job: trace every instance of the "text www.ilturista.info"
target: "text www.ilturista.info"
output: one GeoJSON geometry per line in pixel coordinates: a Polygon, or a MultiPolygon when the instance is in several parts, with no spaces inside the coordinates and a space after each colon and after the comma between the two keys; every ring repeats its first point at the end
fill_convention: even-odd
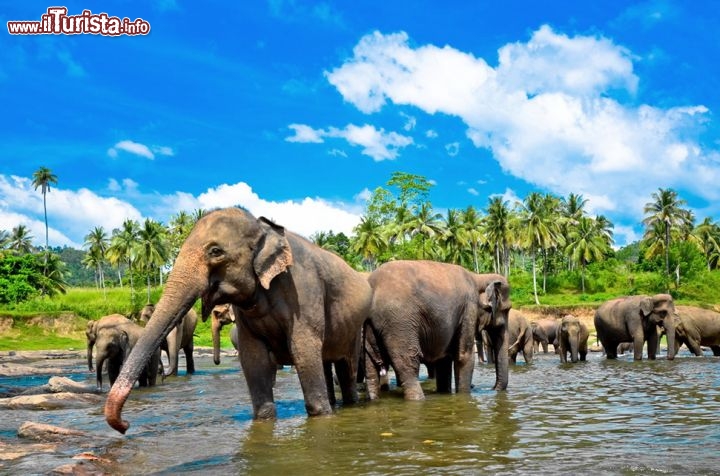
{"type": "Polygon", "coordinates": [[[68,35],[81,34],[90,34],[112,36],[131,35],[147,35],[150,31],[150,23],[140,18],[131,21],[128,17],[121,18],[103,13],[95,14],[87,9],[78,15],[68,15],[67,7],[49,7],[46,13],[42,15],[40,21],[7,21],[8,32],[12,35],[27,35],[60,34],[68,35]]]}

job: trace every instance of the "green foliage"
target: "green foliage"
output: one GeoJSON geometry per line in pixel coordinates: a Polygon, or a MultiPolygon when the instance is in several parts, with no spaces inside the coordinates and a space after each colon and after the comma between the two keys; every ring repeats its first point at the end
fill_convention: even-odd
{"type": "Polygon", "coordinates": [[[45,261],[45,253],[41,254],[28,254],[20,255],[8,254],[0,256],[0,304],[19,303],[40,294],[52,295],[58,292],[64,292],[64,285],[62,269],[63,265],[56,256],[49,253],[46,266],[45,261]]]}

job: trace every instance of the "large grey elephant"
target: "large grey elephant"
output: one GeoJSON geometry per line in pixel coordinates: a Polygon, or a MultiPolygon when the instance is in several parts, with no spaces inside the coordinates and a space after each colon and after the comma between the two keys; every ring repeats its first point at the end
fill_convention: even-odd
{"type": "Polygon", "coordinates": [[[665,294],[658,294],[653,296],[646,296],[642,295],[618,298],[603,303],[596,311],[594,318],[594,323],[598,338],[602,344],[608,359],[617,359],[617,346],[622,342],[633,341],[634,345],[634,360],[642,360],[642,348],[647,341],[648,359],[656,359],[658,336],[657,326],[662,326],[666,330],[668,343],[667,360],[673,360],[675,355],[675,326],[674,322],[675,308],[672,296],[665,294]]]}
{"type": "MultiPolygon", "coordinates": [[[[456,392],[470,392],[474,360],[473,351],[476,333],[483,329],[487,330],[492,340],[496,371],[495,390],[505,390],[508,382],[508,340],[506,335],[508,316],[511,306],[508,283],[504,277],[496,274],[482,275],[472,273],[457,265],[427,261],[409,261],[399,260],[386,263],[373,272],[368,279],[373,289],[373,297],[369,323],[381,352],[383,361],[391,364],[407,400],[424,400],[424,394],[418,380],[421,363],[435,368],[437,392],[450,392],[454,367],[456,392]]],[[[369,377],[367,383],[369,388],[380,380],[369,377]]],[[[369,361],[365,368],[370,372],[376,365],[369,361]]],[[[369,390],[368,395],[377,395],[379,391],[369,390]]]]}
{"type": "Polygon", "coordinates": [[[94,370],[93,365],[93,349],[96,343],[98,330],[105,327],[120,327],[125,326],[131,323],[129,319],[123,315],[119,314],[113,314],[104,316],[97,320],[88,320],[85,333],[87,341],[87,358],[88,368],[91,373],[94,370]]]}
{"type": "Polygon", "coordinates": [[[560,358],[561,363],[566,363],[569,352],[571,362],[585,361],[587,356],[588,348],[589,331],[586,325],[573,315],[566,315],[560,321],[556,332],[560,358]]]}
{"type": "Polygon", "coordinates": [[[677,315],[675,332],[676,332],[675,350],[676,352],[683,343],[697,356],[703,356],[702,346],[710,347],[714,356],[720,356],[720,313],[707,309],[691,306],[686,306],[678,305],[676,308],[677,315]]]}
{"type": "MultiPolygon", "coordinates": [[[[193,336],[197,325],[198,317],[194,309],[190,309],[171,331],[168,334],[161,344],[161,349],[167,353],[168,361],[168,369],[166,375],[178,376],[178,361],[180,349],[184,352],[186,363],[186,370],[187,374],[193,374],[195,371],[194,359],[193,355],[194,349],[194,343],[193,336]]],[[[146,304],[143,308],[140,314],[140,319],[146,326],[155,311],[154,304],[146,304]]]]}
{"type": "Polygon", "coordinates": [[[534,353],[538,352],[541,345],[543,346],[545,354],[547,353],[547,349],[549,342],[550,344],[547,334],[543,328],[535,321],[531,321],[530,324],[531,329],[533,338],[533,349],[534,353]]]}
{"type": "Polygon", "coordinates": [[[198,221],[183,244],[146,331],[132,351],[106,401],[105,414],[108,424],[123,434],[130,425],[121,418],[122,408],[132,389],[132,383],[152,353],[198,298],[202,299],[203,319],[216,304],[231,303],[235,305],[239,342],[239,357],[252,401],[254,419],[276,418],[273,388],[277,367],[274,362],[294,365],[302,388],[307,413],[312,416],[332,414],[333,382],[326,379],[326,369],[334,363],[345,404],[357,401],[356,375],[362,323],[367,316],[373,293],[366,279],[354,270],[338,256],[264,218],[257,218],[240,208],[228,208],[210,212],[198,221]]]}
{"type": "MultiPolygon", "coordinates": [[[[108,377],[112,386],[117,379],[123,364],[143,333],[145,329],[129,320],[123,325],[103,325],[103,318],[97,322],[95,336],[97,384],[98,390],[102,390],[102,373],[104,364],[107,360],[108,377]]],[[[150,359],[138,375],[137,380],[141,387],[155,386],[160,362],[160,351],[158,347],[151,355],[150,359]]],[[[112,318],[113,316],[105,316],[112,318]]]]}
{"type": "Polygon", "coordinates": [[[522,352],[524,360],[528,364],[532,363],[533,357],[533,337],[532,328],[526,318],[516,310],[510,310],[507,329],[509,343],[508,348],[509,359],[512,363],[516,363],[518,354],[522,352]]]}
{"type": "Polygon", "coordinates": [[[548,345],[552,343],[555,353],[559,353],[555,343],[557,338],[556,334],[558,321],[554,318],[544,318],[533,322],[535,329],[533,333],[535,342],[534,347],[534,352],[538,352],[541,345],[544,353],[548,353],[548,345]],[[542,336],[537,338],[534,336],[542,336]]]}

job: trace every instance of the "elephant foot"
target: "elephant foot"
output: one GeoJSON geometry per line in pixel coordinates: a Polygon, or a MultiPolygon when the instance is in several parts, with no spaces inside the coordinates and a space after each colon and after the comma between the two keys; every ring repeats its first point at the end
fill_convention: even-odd
{"type": "Polygon", "coordinates": [[[329,403],[325,404],[319,403],[310,403],[306,402],[306,410],[309,416],[316,416],[329,415],[333,413],[331,407],[329,403]]]}
{"type": "Polygon", "coordinates": [[[413,385],[403,386],[404,396],[404,400],[416,401],[420,401],[425,399],[424,393],[422,389],[419,384],[413,385]]]}
{"type": "Polygon", "coordinates": [[[256,409],[254,418],[262,420],[272,419],[276,419],[276,408],[274,403],[269,402],[263,404],[258,408],[256,409]]]}

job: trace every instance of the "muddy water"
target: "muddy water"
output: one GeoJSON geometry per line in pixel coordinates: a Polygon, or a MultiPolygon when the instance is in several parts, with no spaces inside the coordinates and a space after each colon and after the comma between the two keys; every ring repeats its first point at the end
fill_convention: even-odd
{"type": "MultiPolygon", "coordinates": [[[[124,437],[106,426],[101,407],[52,411],[0,410],[0,442],[18,444],[15,433],[21,423],[28,420],[85,430],[92,437],[65,444],[62,452],[0,462],[0,474],[42,474],[71,461],[72,455],[89,451],[105,460],[104,469],[115,474],[340,474],[399,475],[436,474],[569,474],[717,474],[720,461],[720,358],[696,358],[683,351],[674,362],[664,360],[633,362],[627,357],[607,362],[600,354],[590,353],[586,363],[562,365],[554,354],[539,354],[532,364],[512,367],[508,392],[497,393],[489,389],[494,382],[494,370],[483,364],[476,370],[475,387],[470,395],[432,395],[433,381],[424,383],[429,395],[424,402],[405,402],[396,391],[386,395],[381,401],[340,408],[330,417],[307,419],[296,374],[291,370],[280,371],[276,390],[279,418],[274,422],[253,422],[246,388],[237,363],[228,358],[217,368],[207,356],[199,358],[197,374],[169,379],[161,386],[133,392],[123,412],[132,425],[124,437]]],[[[94,378],[79,366],[75,379],[91,383],[94,378]]]]}

